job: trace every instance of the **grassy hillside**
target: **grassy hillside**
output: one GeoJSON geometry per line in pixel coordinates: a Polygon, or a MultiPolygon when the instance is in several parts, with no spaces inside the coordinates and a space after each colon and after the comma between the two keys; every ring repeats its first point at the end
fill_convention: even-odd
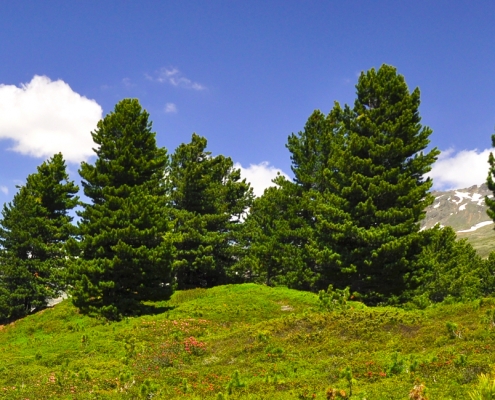
{"type": "Polygon", "coordinates": [[[490,371],[495,354],[495,333],[493,321],[495,301],[491,299],[460,305],[443,305],[422,311],[407,311],[391,308],[367,308],[356,302],[346,312],[325,312],[320,310],[317,295],[285,289],[247,284],[177,292],[169,302],[151,305],[151,315],[110,323],[80,315],[68,301],[4,327],[0,331],[0,397],[7,399],[214,399],[218,398],[235,399],[321,399],[333,398],[325,393],[329,387],[349,392],[348,380],[340,377],[342,370],[350,366],[353,376],[352,399],[406,399],[413,386],[420,382],[426,385],[430,399],[464,399],[476,384],[478,374],[490,371]]]}

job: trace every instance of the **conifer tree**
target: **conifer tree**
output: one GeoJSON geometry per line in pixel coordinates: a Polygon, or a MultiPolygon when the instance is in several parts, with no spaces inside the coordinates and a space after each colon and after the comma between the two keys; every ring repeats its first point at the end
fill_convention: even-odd
{"type": "Polygon", "coordinates": [[[361,74],[357,86],[357,97],[353,108],[345,107],[341,118],[345,135],[345,148],[335,167],[344,179],[340,187],[339,196],[345,200],[345,210],[350,216],[353,225],[346,225],[343,248],[340,252],[343,264],[356,269],[350,280],[353,289],[368,295],[370,301],[398,295],[404,290],[408,278],[414,270],[414,260],[416,256],[419,226],[418,222],[424,217],[425,209],[433,200],[429,190],[432,185],[431,178],[424,178],[440,152],[436,149],[424,152],[429,143],[430,128],[421,126],[419,113],[420,95],[418,87],[410,93],[403,76],[399,75],[394,67],[383,65],[377,70],[373,69],[361,74]]]}
{"type": "Polygon", "coordinates": [[[354,267],[346,263],[344,246],[347,241],[344,233],[352,223],[346,201],[341,192],[347,183],[344,169],[339,165],[343,160],[343,153],[346,148],[347,135],[343,127],[341,109],[337,103],[333,110],[326,116],[318,110],[313,113],[308,120],[303,131],[289,137],[287,147],[291,153],[292,167],[296,195],[292,196],[292,201],[298,204],[299,217],[307,228],[306,241],[305,247],[309,257],[308,263],[315,274],[313,290],[325,289],[330,283],[340,288],[342,279],[348,283],[342,275],[353,271],[354,267]]]}
{"type": "MultiPolygon", "coordinates": [[[[433,181],[424,178],[439,152],[435,149],[425,153],[431,130],[421,126],[419,112],[419,89],[410,92],[403,77],[391,66],[384,65],[377,71],[373,69],[361,74],[357,86],[357,98],[353,107],[346,106],[342,109],[337,102],[327,117],[317,110],[311,115],[303,131],[289,137],[288,145],[293,165],[294,181],[280,185],[293,213],[278,214],[276,218],[287,220],[288,224],[277,223],[294,232],[283,234],[287,238],[292,237],[292,241],[314,278],[308,280],[312,290],[326,289],[329,283],[339,288],[350,286],[351,290],[361,292],[369,302],[376,302],[402,293],[414,275],[414,263],[420,251],[418,232],[419,222],[424,215],[424,208],[433,201],[429,191],[433,181]],[[294,233],[305,231],[303,235],[294,233]]],[[[279,251],[269,257],[283,260],[279,251]]],[[[292,268],[287,265],[277,267],[281,271],[292,268]]],[[[255,239],[253,248],[263,249],[255,239]]],[[[258,255],[257,260],[264,258],[258,255]]]]}
{"type": "Polygon", "coordinates": [[[157,147],[149,116],[136,99],[124,99],[116,105],[114,111],[101,120],[92,134],[96,147],[95,152],[97,157],[94,164],[82,162],[80,172],[85,195],[91,200],[80,214],[80,257],[74,272],[75,286],[73,294],[73,303],[85,312],[101,314],[108,318],[118,318],[122,315],[137,313],[141,310],[141,301],[168,299],[173,289],[171,278],[172,247],[167,235],[169,219],[166,201],[165,177],[168,160],[166,149],[157,147]]]}
{"type": "Polygon", "coordinates": [[[455,231],[450,227],[441,228],[438,224],[432,228],[421,232],[421,252],[418,259],[414,276],[417,280],[414,291],[407,291],[406,295],[410,295],[413,300],[427,299],[433,302],[440,302],[449,297],[459,300],[470,300],[488,295],[493,289],[493,256],[488,260],[483,260],[469,242],[465,239],[458,240],[455,231]]]}
{"type": "Polygon", "coordinates": [[[211,152],[206,151],[207,140],[193,133],[190,143],[180,145],[172,156],[170,173],[168,177],[171,189],[171,199],[173,211],[174,241],[177,252],[174,267],[179,289],[205,286],[210,287],[227,282],[231,268],[239,258],[236,236],[241,222],[241,218],[251,203],[253,195],[249,183],[241,179],[240,170],[234,168],[232,160],[221,155],[211,157],[211,152]]]}
{"type": "Polygon", "coordinates": [[[0,293],[2,308],[0,314],[2,319],[23,317],[33,310],[45,307],[48,299],[57,297],[66,289],[68,261],[65,244],[75,233],[75,227],[71,224],[72,218],[67,213],[78,204],[78,188],[68,177],[65,163],[61,154],[57,154],[37,168],[37,172],[28,176],[25,186],[20,187],[12,202],[4,206],[0,223],[0,241],[2,248],[0,255],[0,293]]]}
{"type": "Polygon", "coordinates": [[[320,276],[314,268],[315,264],[311,256],[308,252],[308,245],[311,241],[312,233],[311,227],[300,215],[300,203],[295,195],[298,187],[284,177],[278,176],[274,181],[279,186],[267,188],[262,196],[255,199],[243,226],[241,235],[243,248],[247,249],[236,266],[242,275],[250,280],[268,285],[286,285],[291,288],[306,290],[310,290],[314,287],[320,276]]]}
{"type": "MultiPolygon", "coordinates": [[[[246,256],[242,261],[244,270],[253,274],[253,279],[269,284],[284,284],[292,288],[314,290],[325,284],[321,281],[327,272],[322,270],[321,252],[315,251],[314,243],[318,209],[324,202],[321,196],[325,190],[326,183],[325,172],[326,165],[337,146],[337,132],[336,125],[318,109],[309,118],[302,132],[290,136],[287,146],[291,153],[292,169],[294,176],[293,182],[279,175],[274,181],[278,186],[268,188],[263,195],[255,200],[246,221],[243,231],[246,245],[249,249],[246,256]]],[[[326,253],[331,252],[331,248],[327,246],[326,253]]]]}
{"type": "MultiPolygon", "coordinates": [[[[487,180],[487,185],[490,190],[495,194],[495,157],[491,151],[488,160],[489,166],[489,170],[487,180]]],[[[485,202],[487,206],[487,213],[491,219],[495,221],[495,198],[489,198],[487,195],[485,198],[485,202]]],[[[492,142],[492,147],[495,147],[495,134],[491,136],[492,142]]]]}

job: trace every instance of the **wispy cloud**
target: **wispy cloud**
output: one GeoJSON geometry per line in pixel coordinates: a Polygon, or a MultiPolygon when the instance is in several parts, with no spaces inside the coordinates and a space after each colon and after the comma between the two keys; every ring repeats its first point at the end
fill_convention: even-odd
{"type": "Polygon", "coordinates": [[[178,112],[178,110],[175,104],[173,103],[166,103],[164,111],[166,112],[164,113],[172,113],[174,114],[178,112]]]}
{"type": "Polygon", "coordinates": [[[173,86],[200,91],[205,90],[207,87],[186,77],[176,68],[162,68],[154,74],[156,76],[145,75],[147,79],[158,82],[171,84],[173,86]]]}
{"type": "Polygon", "coordinates": [[[434,189],[441,190],[466,188],[475,185],[479,185],[485,182],[488,174],[488,159],[490,152],[495,152],[495,149],[486,149],[482,151],[475,150],[464,150],[457,152],[451,148],[441,153],[437,161],[433,166],[432,171],[425,175],[433,178],[434,189]]]}
{"type": "Polygon", "coordinates": [[[133,84],[130,78],[127,77],[123,79],[122,80],[123,85],[127,88],[130,88],[135,86],[137,85],[133,84]]]}
{"type": "Polygon", "coordinates": [[[266,161],[256,164],[250,164],[249,167],[245,168],[239,163],[235,163],[234,167],[240,169],[242,178],[244,178],[251,184],[253,191],[256,196],[261,196],[264,192],[265,189],[271,186],[276,186],[272,181],[279,173],[289,179],[288,175],[281,170],[271,165],[266,161]]]}
{"type": "Polygon", "coordinates": [[[9,191],[8,187],[1,185],[0,186],[0,191],[6,195],[10,192],[9,191]]]}
{"type": "Polygon", "coordinates": [[[77,163],[93,155],[94,144],[90,132],[96,128],[97,123],[102,117],[102,107],[95,101],[87,98],[73,91],[68,84],[60,80],[52,81],[47,76],[34,76],[31,82],[17,86],[0,84],[0,139],[13,140],[13,145],[10,150],[26,155],[37,157],[48,157],[58,152],[62,152],[67,161],[77,163]]]}

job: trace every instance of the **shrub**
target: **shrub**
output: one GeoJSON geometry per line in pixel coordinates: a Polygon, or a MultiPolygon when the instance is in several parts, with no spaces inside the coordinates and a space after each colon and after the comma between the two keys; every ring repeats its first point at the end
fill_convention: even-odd
{"type": "Polygon", "coordinates": [[[348,286],[344,289],[333,289],[333,285],[329,284],[327,291],[321,290],[318,295],[319,297],[319,303],[321,308],[328,311],[333,311],[338,310],[343,311],[347,310],[350,306],[346,303],[350,297],[350,290],[348,286]]]}
{"type": "Polygon", "coordinates": [[[495,378],[492,377],[486,374],[480,374],[477,387],[472,391],[469,394],[471,400],[490,400],[495,399],[495,378]]]}

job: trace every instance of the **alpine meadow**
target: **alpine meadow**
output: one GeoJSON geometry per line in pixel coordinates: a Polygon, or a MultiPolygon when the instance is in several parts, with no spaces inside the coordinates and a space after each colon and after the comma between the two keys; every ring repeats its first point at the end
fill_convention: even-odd
{"type": "MultiPolygon", "coordinates": [[[[365,400],[382,399],[495,399],[495,251],[484,258],[449,226],[421,227],[427,207],[433,205],[431,170],[441,151],[430,147],[431,127],[421,125],[419,88],[411,90],[394,66],[384,65],[359,74],[354,105],[336,103],[327,114],[315,109],[300,132],[289,134],[286,145],[292,164],[293,180],[279,174],[258,198],[231,158],[208,150],[208,140],[195,133],[171,153],[158,145],[150,116],[137,99],[121,99],[93,130],[94,158],[79,165],[83,199],[78,198],[79,188],[70,178],[61,152],[46,160],[19,187],[14,199],[2,208],[0,230],[0,397],[7,399],[347,399],[365,400]]],[[[490,155],[486,183],[495,196],[495,157],[490,155]]],[[[486,197],[489,217],[495,221],[495,199],[486,197]]]]}

